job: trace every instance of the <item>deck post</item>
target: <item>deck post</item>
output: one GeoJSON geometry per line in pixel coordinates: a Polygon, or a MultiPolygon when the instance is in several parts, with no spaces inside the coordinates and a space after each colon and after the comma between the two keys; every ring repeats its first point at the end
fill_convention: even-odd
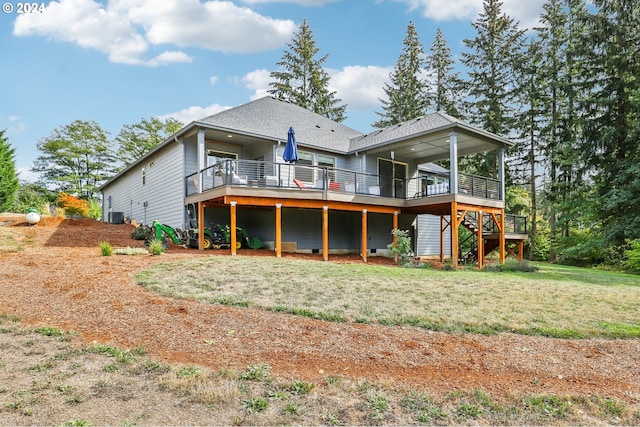
{"type": "Polygon", "coordinates": [[[457,202],[451,202],[451,220],[450,224],[451,230],[451,256],[454,268],[458,266],[458,241],[459,237],[458,232],[458,213],[457,202]]]}
{"type": "Polygon", "coordinates": [[[276,217],[275,219],[276,223],[275,246],[276,254],[277,258],[281,258],[282,250],[282,203],[276,203],[276,212],[275,210],[276,217]]]}
{"type": "Polygon", "coordinates": [[[501,264],[505,264],[506,252],[505,229],[505,214],[504,209],[501,209],[500,214],[500,234],[499,238],[500,240],[499,245],[500,243],[499,249],[500,253],[499,257],[499,261],[501,264]]]}
{"type": "Polygon", "coordinates": [[[456,132],[452,132],[449,134],[450,152],[450,194],[458,194],[458,144],[457,136],[458,136],[456,132]]]}
{"type": "Polygon", "coordinates": [[[440,262],[442,263],[444,260],[444,233],[446,228],[445,223],[444,216],[440,214],[440,262]]]}
{"type": "Polygon", "coordinates": [[[362,245],[362,258],[364,262],[367,262],[368,251],[367,244],[367,209],[363,209],[362,212],[362,229],[361,234],[362,242],[361,247],[362,245]]]}
{"type": "Polygon", "coordinates": [[[478,227],[477,236],[478,242],[477,247],[478,267],[480,270],[483,268],[484,260],[484,247],[483,213],[481,209],[478,213],[478,227]]]}
{"type": "Polygon", "coordinates": [[[524,242],[523,240],[519,240],[518,243],[518,259],[521,263],[524,259],[524,252],[523,254],[524,246],[524,242]]]}
{"type": "Polygon", "coordinates": [[[505,202],[505,148],[501,146],[498,150],[498,176],[500,188],[500,200],[505,202]]]}
{"type": "Polygon", "coordinates": [[[328,210],[328,206],[323,206],[322,217],[323,244],[323,260],[328,262],[329,243],[328,228],[329,230],[328,210]]]}
{"type": "Polygon", "coordinates": [[[199,129],[197,133],[197,148],[198,158],[197,162],[198,166],[198,172],[197,179],[198,185],[197,192],[202,193],[204,186],[204,176],[203,171],[205,168],[206,155],[205,150],[205,129],[199,129]]]}
{"type": "Polygon", "coordinates": [[[237,201],[231,201],[230,204],[230,236],[231,256],[235,256],[237,252],[236,246],[237,244],[237,235],[236,231],[237,225],[237,216],[236,218],[237,210],[237,201]]]}
{"type": "Polygon", "coordinates": [[[198,247],[199,251],[203,251],[204,249],[204,202],[198,202],[198,247]]]}
{"type": "MultiPolygon", "coordinates": [[[[397,230],[399,226],[398,221],[398,211],[394,211],[393,218],[393,230],[397,230]]],[[[393,237],[393,247],[397,249],[398,242],[398,238],[396,234],[394,234],[393,237]]],[[[398,260],[398,254],[396,251],[394,254],[394,260],[397,264],[398,260]]]]}

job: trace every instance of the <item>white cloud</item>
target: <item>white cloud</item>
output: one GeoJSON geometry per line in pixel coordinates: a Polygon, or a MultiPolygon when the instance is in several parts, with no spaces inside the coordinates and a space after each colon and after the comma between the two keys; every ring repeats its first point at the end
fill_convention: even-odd
{"type": "Polygon", "coordinates": [[[22,181],[31,182],[35,182],[40,181],[41,177],[40,173],[34,172],[32,171],[30,167],[19,167],[15,169],[18,174],[18,178],[22,181]]]}
{"type": "Polygon", "coordinates": [[[321,6],[325,4],[336,2],[341,0],[243,0],[244,3],[249,4],[257,4],[280,3],[292,3],[304,6],[321,6]]]}
{"type": "Polygon", "coordinates": [[[7,132],[12,133],[20,133],[25,132],[28,128],[27,124],[21,121],[21,117],[14,115],[10,115],[6,117],[0,116],[0,130],[6,129],[7,132]],[[8,127],[3,124],[4,122],[8,122],[8,127]]]}
{"type": "Polygon", "coordinates": [[[146,61],[146,65],[151,66],[156,66],[165,65],[171,63],[188,63],[192,62],[192,58],[183,52],[177,51],[166,51],[152,59],[148,61],[146,61]]]}
{"type": "Polygon", "coordinates": [[[164,115],[157,116],[162,120],[169,118],[173,118],[179,120],[185,124],[202,119],[230,108],[229,106],[222,106],[218,104],[213,104],[206,107],[196,106],[192,106],[182,110],[164,115]]]}
{"type": "MultiPolygon", "coordinates": [[[[474,20],[479,13],[483,11],[483,0],[458,0],[454,1],[448,0],[391,0],[404,3],[408,5],[410,10],[420,10],[424,17],[439,21],[458,20],[474,20]]],[[[542,6],[546,0],[503,0],[503,11],[520,23],[522,27],[530,27],[537,21],[539,16],[542,11],[542,6]]]]}
{"type": "Polygon", "coordinates": [[[211,76],[209,80],[210,83],[213,87],[216,84],[219,79],[219,77],[217,76],[211,76]]]}
{"type": "Polygon", "coordinates": [[[174,0],[110,0],[106,6],[93,0],[61,0],[50,2],[43,14],[24,14],[17,17],[14,24],[13,34],[19,36],[42,36],[58,41],[74,43],[80,46],[104,52],[111,62],[116,63],[155,66],[176,62],[188,62],[192,59],[182,51],[166,51],[149,59],[149,50],[161,45],[173,45],[181,48],[198,47],[215,51],[244,53],[261,51],[279,47],[289,40],[296,27],[292,20],[278,20],[263,16],[246,7],[239,7],[228,1],[174,0]]]}
{"type": "Polygon", "coordinates": [[[347,66],[341,70],[331,73],[331,78],[330,82],[331,90],[337,91],[337,97],[341,99],[343,103],[347,104],[347,108],[351,111],[370,110],[376,108],[380,105],[379,99],[385,97],[384,88],[384,84],[388,81],[390,72],[392,71],[392,67],[366,66],[347,66]]]}
{"type": "MultiPolygon", "coordinates": [[[[393,68],[388,67],[367,66],[347,66],[340,70],[325,69],[330,76],[330,91],[336,91],[336,96],[346,104],[349,111],[369,110],[380,105],[379,99],[385,96],[383,88],[393,68]]],[[[269,71],[265,69],[259,69],[243,75],[238,81],[245,87],[253,91],[252,100],[260,98],[268,95],[269,84],[271,80],[269,71]]]]}

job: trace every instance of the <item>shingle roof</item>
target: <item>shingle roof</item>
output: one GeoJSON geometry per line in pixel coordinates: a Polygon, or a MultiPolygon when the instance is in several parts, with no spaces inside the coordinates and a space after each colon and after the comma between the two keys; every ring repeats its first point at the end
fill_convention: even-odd
{"type": "Polygon", "coordinates": [[[296,140],[299,145],[345,154],[361,151],[439,130],[455,127],[459,127],[509,145],[509,141],[441,112],[437,112],[365,134],[329,119],[299,106],[267,96],[245,104],[229,109],[195,122],[196,125],[206,125],[218,128],[232,130],[278,140],[286,140],[289,127],[293,127],[296,134],[296,140]]]}
{"type": "Polygon", "coordinates": [[[349,151],[351,140],[362,135],[362,133],[299,106],[270,97],[265,97],[221,112],[196,122],[219,128],[242,130],[242,132],[280,140],[286,141],[289,127],[293,126],[298,145],[317,148],[334,152],[345,153],[349,151]]]}
{"type": "Polygon", "coordinates": [[[352,141],[351,147],[351,151],[363,150],[371,147],[380,145],[414,135],[426,133],[441,128],[445,128],[457,124],[465,124],[459,120],[441,112],[429,114],[404,122],[381,129],[362,136],[352,141]]]}

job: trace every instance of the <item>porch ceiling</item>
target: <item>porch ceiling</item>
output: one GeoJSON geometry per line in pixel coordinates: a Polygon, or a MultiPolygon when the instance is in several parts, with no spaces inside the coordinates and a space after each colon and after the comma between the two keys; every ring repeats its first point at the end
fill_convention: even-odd
{"type": "MultiPolygon", "coordinates": [[[[450,158],[450,137],[451,129],[443,131],[419,136],[387,144],[368,150],[369,153],[383,157],[389,157],[392,150],[396,159],[413,159],[420,163],[432,162],[450,158]]],[[[462,156],[494,150],[502,145],[485,136],[461,130],[457,130],[458,152],[458,156],[462,156]]]]}

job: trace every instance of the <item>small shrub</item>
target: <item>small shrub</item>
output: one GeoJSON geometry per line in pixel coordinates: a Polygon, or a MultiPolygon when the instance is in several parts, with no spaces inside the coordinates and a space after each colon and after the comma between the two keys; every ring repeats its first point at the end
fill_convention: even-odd
{"type": "Polygon", "coordinates": [[[149,250],[151,254],[155,256],[160,255],[164,252],[165,248],[162,241],[160,240],[154,239],[149,242],[149,250]]]}
{"type": "Polygon", "coordinates": [[[254,365],[248,368],[249,369],[245,372],[240,373],[239,378],[245,380],[258,381],[266,379],[268,377],[271,367],[265,364],[257,364],[259,365],[254,365]]]}
{"type": "Polygon", "coordinates": [[[387,247],[390,252],[392,256],[398,256],[398,265],[403,266],[412,266],[413,256],[414,256],[411,245],[411,240],[409,236],[409,230],[392,229],[392,235],[396,238],[397,244],[390,243],[387,247]]]}
{"type": "Polygon", "coordinates": [[[150,226],[145,225],[141,225],[137,227],[136,227],[134,231],[132,232],[131,237],[132,239],[137,240],[147,240],[152,234],[152,230],[150,226]]]}
{"type": "Polygon", "coordinates": [[[520,261],[516,261],[510,260],[502,264],[491,264],[483,266],[483,270],[493,272],[535,272],[539,270],[539,268],[526,260],[520,261]]]}
{"type": "Polygon", "coordinates": [[[64,331],[58,328],[54,327],[43,327],[35,329],[35,332],[41,335],[52,337],[53,336],[60,336],[64,335],[64,331]]]}
{"type": "Polygon", "coordinates": [[[633,272],[640,273],[640,239],[629,240],[630,249],[625,252],[627,259],[625,263],[626,269],[633,272]]]}
{"type": "Polygon", "coordinates": [[[263,399],[259,398],[251,398],[243,401],[243,406],[247,411],[252,412],[262,412],[266,410],[269,404],[263,399]]]}
{"type": "Polygon", "coordinates": [[[102,217],[102,205],[100,201],[96,199],[89,199],[88,202],[88,212],[87,216],[90,218],[98,220],[102,217]]]}
{"type": "Polygon", "coordinates": [[[99,244],[99,245],[101,252],[103,256],[111,256],[113,253],[113,249],[111,245],[108,241],[104,241],[99,244]]]}
{"type": "Polygon", "coordinates": [[[127,247],[125,248],[118,248],[114,249],[113,253],[116,255],[147,255],[148,251],[144,248],[139,248],[127,247]]]}
{"type": "Polygon", "coordinates": [[[289,389],[292,394],[299,395],[307,394],[312,391],[315,387],[316,386],[312,383],[307,382],[303,381],[293,381],[290,386],[289,389]]]}
{"type": "Polygon", "coordinates": [[[203,375],[203,372],[201,368],[197,367],[188,366],[180,369],[176,374],[177,377],[182,379],[192,377],[199,377],[203,375]]]}
{"type": "Polygon", "coordinates": [[[73,216],[75,215],[83,217],[89,216],[89,203],[85,200],[80,199],[74,196],[68,194],[64,192],[60,192],[58,196],[58,206],[64,209],[65,215],[69,216],[73,216]]]}

